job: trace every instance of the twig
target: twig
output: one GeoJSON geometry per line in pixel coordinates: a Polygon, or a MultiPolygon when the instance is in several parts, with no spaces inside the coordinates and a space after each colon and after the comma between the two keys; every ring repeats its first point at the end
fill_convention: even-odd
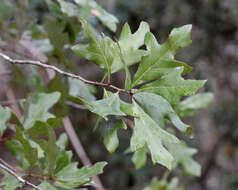
{"type": "Polygon", "coordinates": [[[0,162],[9,168],[14,171],[16,171],[12,166],[7,163],[7,162],[0,158],[0,162]]]}
{"type": "Polygon", "coordinates": [[[129,92],[124,89],[119,88],[109,83],[110,84],[94,81],[92,81],[85,79],[79,75],[71,74],[73,73],[66,72],[60,69],[55,66],[50,65],[43,63],[39,61],[29,60],[25,60],[13,59],[8,56],[7,55],[0,52],[0,57],[1,57],[5,60],[11,63],[12,64],[28,64],[37,66],[42,67],[46,69],[54,70],[56,72],[60,74],[68,77],[77,79],[82,81],[87,84],[90,84],[95,86],[106,87],[113,89],[119,92],[123,92],[129,94],[131,94],[131,92],[129,92]]]}
{"type": "Polygon", "coordinates": [[[13,170],[1,163],[0,164],[0,168],[1,168],[7,172],[11,175],[15,177],[18,181],[24,185],[30,186],[31,187],[37,190],[43,190],[39,187],[38,187],[35,185],[24,179],[16,174],[13,170]]]}

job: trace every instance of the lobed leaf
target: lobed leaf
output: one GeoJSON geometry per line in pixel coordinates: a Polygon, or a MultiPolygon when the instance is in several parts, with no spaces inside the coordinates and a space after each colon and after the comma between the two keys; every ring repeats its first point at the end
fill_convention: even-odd
{"type": "Polygon", "coordinates": [[[91,112],[95,113],[100,116],[105,118],[106,116],[111,115],[125,115],[120,109],[120,99],[117,92],[116,94],[110,93],[107,98],[101,99],[103,100],[91,101],[87,101],[83,99],[82,100],[85,104],[85,105],[91,112]]]}
{"type": "Polygon", "coordinates": [[[47,93],[49,94],[43,93],[34,94],[30,99],[27,100],[29,101],[28,103],[29,105],[27,109],[23,124],[25,129],[29,129],[30,128],[34,125],[36,121],[41,121],[45,122],[46,121],[50,118],[54,118],[54,115],[48,112],[48,109],[52,107],[59,99],[60,97],[60,93],[58,92],[55,92],[51,93],[47,93]]]}
{"type": "Polygon", "coordinates": [[[149,31],[149,27],[147,23],[141,22],[138,30],[133,34],[132,34],[128,24],[124,25],[119,41],[115,42],[108,37],[104,36],[95,36],[94,32],[89,26],[86,21],[82,21],[82,25],[85,34],[90,40],[89,44],[79,44],[73,47],[73,50],[80,56],[84,58],[92,61],[99,66],[105,69],[107,76],[112,72],[113,73],[138,62],[140,61],[141,57],[147,54],[145,50],[138,49],[144,44],[144,38],[145,34],[149,31]]]}
{"type": "Polygon", "coordinates": [[[200,93],[193,96],[187,98],[179,103],[176,108],[178,113],[183,116],[193,115],[195,111],[202,108],[206,108],[212,100],[214,97],[215,96],[211,93],[200,93]]]}
{"type": "Polygon", "coordinates": [[[188,146],[184,143],[182,142],[178,144],[174,144],[166,143],[166,146],[171,153],[175,159],[174,167],[175,167],[179,164],[182,165],[183,169],[185,174],[197,176],[200,176],[201,174],[201,166],[197,162],[193,160],[192,156],[196,153],[197,153],[197,149],[186,147],[188,146]]]}
{"type": "Polygon", "coordinates": [[[107,120],[101,119],[98,124],[98,128],[100,129],[101,135],[103,139],[104,144],[109,152],[112,153],[116,150],[119,144],[118,136],[117,135],[117,131],[120,129],[127,129],[127,127],[124,121],[115,117],[111,117],[107,120]]]}
{"type": "Polygon", "coordinates": [[[206,80],[184,80],[181,76],[183,69],[182,67],[177,67],[169,72],[167,75],[165,75],[160,79],[153,82],[145,85],[141,87],[139,91],[149,92],[157,94],[161,96],[167,100],[170,104],[178,104],[180,100],[181,97],[186,96],[192,95],[205,84],[206,80]]]}
{"type": "Polygon", "coordinates": [[[187,134],[188,135],[192,135],[192,130],[191,126],[184,124],[180,119],[169,103],[162,97],[158,95],[152,93],[142,92],[143,93],[138,93],[134,95],[134,97],[138,102],[147,114],[157,123],[164,128],[165,124],[165,119],[169,119],[178,130],[187,134]]]}
{"type": "Polygon", "coordinates": [[[152,33],[148,32],[145,37],[145,44],[148,51],[148,55],[142,58],[142,60],[134,77],[133,86],[137,85],[137,84],[151,80],[157,79],[162,76],[169,72],[174,68],[183,66],[184,68],[183,75],[191,71],[191,67],[182,62],[176,61],[174,56],[179,49],[187,46],[191,43],[190,36],[191,29],[191,25],[187,25],[182,27],[174,29],[170,34],[168,40],[164,44],[160,45],[152,33]]]}
{"type": "Polygon", "coordinates": [[[153,163],[157,163],[161,164],[171,170],[173,164],[174,158],[164,146],[163,143],[167,142],[174,143],[178,143],[179,141],[175,136],[169,133],[163,129],[151,119],[149,115],[147,115],[139,105],[134,101],[133,104],[134,104],[135,126],[133,129],[133,134],[131,138],[131,144],[130,146],[132,151],[136,151],[146,146],[148,147],[152,156],[152,159],[153,163]]]}
{"type": "Polygon", "coordinates": [[[55,177],[56,181],[55,183],[56,185],[66,189],[70,189],[74,188],[79,187],[90,182],[90,178],[95,175],[102,173],[103,171],[104,166],[108,163],[105,162],[99,162],[97,163],[91,167],[85,166],[79,169],[77,167],[77,163],[72,163],[68,165],[58,172],[55,177]]]}
{"type": "Polygon", "coordinates": [[[139,169],[145,166],[146,164],[147,158],[147,154],[146,156],[147,152],[147,148],[145,147],[142,148],[136,151],[135,152],[133,155],[132,160],[137,170],[138,169],[139,169]]]}

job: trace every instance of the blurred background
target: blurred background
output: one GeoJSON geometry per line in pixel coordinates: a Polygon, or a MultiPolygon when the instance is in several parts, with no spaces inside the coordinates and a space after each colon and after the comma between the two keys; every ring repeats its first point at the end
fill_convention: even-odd
{"type": "MultiPolygon", "coordinates": [[[[201,91],[214,93],[214,99],[209,108],[198,111],[195,116],[182,119],[192,125],[195,131],[195,138],[189,141],[189,145],[198,149],[199,151],[196,155],[196,159],[202,166],[202,173],[201,177],[196,178],[188,176],[184,177],[180,170],[176,171],[169,176],[178,176],[180,180],[180,184],[189,190],[233,190],[238,189],[238,68],[238,0],[128,0],[98,0],[97,2],[109,12],[115,15],[120,21],[116,35],[98,26],[97,29],[102,31],[109,35],[118,37],[121,28],[126,21],[131,27],[133,32],[136,31],[141,21],[145,21],[149,23],[152,31],[161,44],[165,41],[169,33],[173,28],[187,24],[193,24],[192,37],[193,44],[177,54],[177,59],[185,62],[193,67],[193,71],[186,77],[197,79],[207,79],[207,83],[201,91]]],[[[165,168],[158,166],[154,166],[149,162],[147,166],[141,169],[136,170],[131,161],[131,154],[124,154],[125,149],[129,146],[129,134],[124,131],[119,132],[120,146],[116,153],[110,155],[106,150],[100,139],[98,132],[93,132],[93,128],[97,119],[96,116],[85,111],[70,107],[68,111],[81,141],[90,158],[93,162],[104,160],[110,163],[106,168],[104,174],[100,176],[105,187],[115,190],[139,190],[149,184],[154,176],[159,178],[164,174],[165,168]]],[[[11,33],[16,38],[23,35],[23,32],[29,25],[29,14],[31,19],[30,23],[44,23],[44,15],[47,14],[47,6],[43,1],[39,0],[28,1],[24,0],[20,2],[16,0],[13,9],[17,10],[14,23],[8,27],[11,33]]],[[[93,80],[100,80],[103,74],[96,66],[84,60],[80,60],[75,54],[67,50],[65,55],[77,61],[77,67],[72,66],[73,62],[67,64],[67,67],[71,67],[86,78],[93,80]]],[[[5,77],[1,76],[0,93],[3,93],[3,84],[14,85],[17,98],[22,98],[27,92],[20,89],[22,84],[28,82],[16,80],[18,69],[14,69],[15,77],[9,76],[5,77]]],[[[113,75],[114,82],[119,86],[123,86],[124,74],[120,72],[113,75]]],[[[2,20],[1,27],[1,39],[7,39],[6,28],[6,24],[2,20]]],[[[56,61],[53,55],[49,61],[56,61]]],[[[0,94],[1,100],[4,100],[4,96],[0,94]]],[[[137,67],[132,66],[132,72],[137,67]]],[[[34,79],[35,83],[41,83],[34,79]]],[[[2,43],[0,46],[5,47],[2,43]]],[[[2,150],[1,154],[5,154],[2,150]]]]}

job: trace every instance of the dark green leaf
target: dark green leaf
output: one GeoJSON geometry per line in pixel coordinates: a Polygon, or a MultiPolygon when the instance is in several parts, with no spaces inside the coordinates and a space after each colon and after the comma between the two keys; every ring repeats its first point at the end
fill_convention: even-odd
{"type": "Polygon", "coordinates": [[[65,167],[71,163],[72,153],[73,152],[69,151],[61,150],[60,152],[56,163],[56,167],[54,173],[57,173],[65,167]]]}
{"type": "Polygon", "coordinates": [[[6,125],[9,120],[11,116],[11,110],[8,108],[3,108],[0,104],[0,137],[1,137],[6,128],[6,125]]]}
{"type": "Polygon", "coordinates": [[[24,154],[25,158],[29,163],[30,167],[34,167],[38,160],[38,158],[37,149],[32,146],[30,142],[30,139],[26,138],[24,133],[23,132],[19,127],[15,126],[16,130],[16,134],[14,136],[17,141],[18,142],[19,142],[17,146],[18,146],[18,150],[22,152],[24,154]]]}

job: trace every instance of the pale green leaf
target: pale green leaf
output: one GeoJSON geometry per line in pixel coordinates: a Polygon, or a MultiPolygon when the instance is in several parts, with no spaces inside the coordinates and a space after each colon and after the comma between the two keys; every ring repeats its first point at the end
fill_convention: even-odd
{"type": "Polygon", "coordinates": [[[4,176],[1,180],[0,182],[0,186],[3,186],[4,187],[3,190],[16,190],[18,188],[22,187],[22,185],[16,178],[5,171],[4,170],[0,170],[0,173],[4,174],[4,176]]]}
{"type": "Polygon", "coordinates": [[[191,67],[182,62],[176,61],[174,55],[180,48],[185,47],[190,44],[190,35],[191,25],[186,25],[186,26],[172,30],[171,35],[170,33],[169,38],[164,44],[160,45],[152,33],[147,33],[145,37],[145,42],[147,49],[149,52],[147,56],[143,57],[138,69],[134,77],[133,86],[140,83],[145,81],[157,79],[167,73],[172,69],[176,67],[184,67],[183,75],[191,71],[191,67]],[[184,39],[186,41],[181,41],[184,39]]]}
{"type": "Polygon", "coordinates": [[[68,165],[58,172],[55,176],[55,180],[56,180],[55,184],[58,186],[68,189],[79,187],[90,182],[90,178],[95,175],[101,174],[103,171],[104,166],[108,163],[105,162],[99,162],[97,163],[91,167],[85,166],[79,169],[77,167],[77,163],[72,163],[68,165]]]}
{"type": "Polygon", "coordinates": [[[101,119],[98,124],[99,130],[100,128],[101,135],[103,139],[104,144],[109,152],[112,153],[116,150],[119,144],[118,136],[117,135],[117,131],[120,129],[127,129],[127,127],[124,121],[115,117],[109,117],[108,120],[101,119]]]}
{"type": "MultiPolygon", "coordinates": [[[[147,55],[147,51],[140,49],[139,49],[144,43],[144,39],[147,32],[149,32],[149,25],[145,22],[141,22],[139,28],[133,35],[128,24],[127,23],[123,26],[118,44],[119,44],[121,50],[121,54],[125,63],[127,67],[132,65],[140,61],[142,57],[143,56],[147,55]]],[[[112,73],[116,72],[124,68],[124,64],[121,60],[119,56],[115,56],[113,61],[112,68],[112,73]]]]}
{"type": "Polygon", "coordinates": [[[54,186],[49,183],[45,181],[44,181],[37,187],[39,187],[44,190],[58,190],[58,189],[54,187],[54,186]]]}
{"type": "Polygon", "coordinates": [[[136,151],[135,152],[133,155],[132,160],[137,170],[138,169],[139,169],[145,166],[146,164],[147,157],[146,153],[147,155],[147,151],[146,147],[144,147],[136,151]]]}
{"type": "Polygon", "coordinates": [[[174,144],[166,143],[166,146],[171,153],[175,159],[175,161],[176,161],[174,166],[175,168],[177,164],[182,165],[183,169],[185,174],[197,176],[200,176],[201,174],[201,167],[192,157],[193,155],[197,153],[197,149],[193,148],[189,148],[185,143],[182,142],[178,144],[174,144]]]}
{"type": "Polygon", "coordinates": [[[11,110],[8,108],[3,108],[0,104],[0,137],[1,137],[6,128],[6,125],[9,120],[11,117],[11,110]]]}
{"type": "Polygon", "coordinates": [[[169,119],[176,128],[185,133],[189,135],[192,135],[192,130],[191,126],[184,124],[180,119],[169,103],[162,97],[158,95],[152,93],[142,92],[143,93],[138,93],[134,95],[134,97],[139,103],[146,113],[149,114],[152,119],[161,126],[165,127],[165,119],[169,119]]]}
{"type": "Polygon", "coordinates": [[[60,94],[59,92],[56,92],[52,93],[47,93],[49,94],[44,93],[40,93],[34,94],[31,98],[28,103],[29,104],[25,119],[23,124],[25,129],[28,129],[32,127],[36,121],[41,121],[45,122],[46,121],[50,118],[54,118],[54,115],[48,112],[48,109],[52,107],[59,99],[60,98],[60,94]]]}
{"type": "Polygon", "coordinates": [[[141,22],[138,30],[133,34],[131,32],[128,24],[125,24],[122,30],[121,36],[118,42],[115,42],[108,37],[104,36],[96,36],[92,30],[86,22],[87,21],[82,21],[82,25],[86,36],[90,40],[89,44],[79,44],[73,47],[73,50],[80,56],[84,58],[92,61],[99,66],[105,69],[107,74],[111,72],[113,73],[125,68],[125,64],[127,67],[140,61],[142,56],[146,55],[148,53],[144,50],[138,49],[144,44],[144,40],[145,34],[149,31],[149,27],[147,23],[141,22]],[[120,58],[123,57],[123,59],[120,58]]]}
{"type": "Polygon", "coordinates": [[[91,112],[96,113],[96,114],[102,116],[100,117],[105,117],[109,115],[125,115],[120,109],[120,99],[117,93],[116,94],[110,93],[108,97],[101,100],[93,101],[87,101],[83,99],[82,100],[85,104],[86,108],[88,108],[91,112]]]}
{"type": "Polygon", "coordinates": [[[79,97],[89,101],[95,100],[95,98],[93,94],[91,89],[89,88],[92,87],[88,85],[79,80],[70,78],[68,79],[69,85],[69,95],[73,97],[73,98],[77,98],[79,97]]]}
{"type": "Polygon", "coordinates": [[[140,108],[138,104],[134,102],[135,127],[133,129],[133,134],[131,140],[131,144],[130,146],[132,151],[135,151],[140,149],[146,146],[148,147],[152,156],[152,159],[153,163],[157,163],[161,164],[165,166],[169,169],[171,170],[172,168],[173,163],[174,159],[172,156],[164,146],[163,144],[166,142],[174,143],[178,143],[179,141],[175,136],[169,133],[163,129],[153,120],[144,112],[142,108],[140,108]]]}
{"type": "Polygon", "coordinates": [[[184,116],[193,115],[197,109],[206,108],[213,99],[214,97],[215,96],[211,93],[200,93],[193,96],[187,98],[179,103],[176,108],[177,108],[177,112],[180,113],[178,114],[184,116]]]}
{"type": "Polygon", "coordinates": [[[184,190],[184,188],[180,187],[179,188],[178,178],[172,178],[171,181],[167,181],[169,180],[163,178],[160,180],[159,180],[155,178],[154,177],[150,185],[142,189],[145,190],[184,190]]]}
{"type": "Polygon", "coordinates": [[[59,2],[61,9],[62,12],[68,16],[73,17],[73,16],[77,16],[77,7],[73,4],[69,2],[62,0],[56,0],[59,2]]]}
{"type": "Polygon", "coordinates": [[[182,67],[177,67],[167,74],[160,78],[160,79],[148,84],[141,87],[139,91],[151,92],[159,95],[163,97],[171,104],[178,104],[180,100],[181,97],[195,94],[197,90],[201,88],[205,83],[207,81],[203,80],[184,80],[181,76],[183,69],[182,67]]]}
{"type": "Polygon", "coordinates": [[[82,12],[86,12],[84,11],[88,12],[84,14],[88,15],[92,15],[96,17],[106,26],[112,31],[115,32],[117,27],[116,24],[119,22],[117,18],[103,9],[100,5],[98,5],[96,1],[92,0],[74,0],[74,2],[82,9],[79,9],[79,15],[81,11],[82,12]]]}
{"type": "Polygon", "coordinates": [[[182,48],[184,48],[190,45],[192,41],[191,42],[191,38],[190,34],[192,29],[192,25],[190,23],[189,25],[181,26],[183,27],[174,28],[170,34],[168,39],[172,48],[173,52],[175,53],[182,48]]]}
{"type": "Polygon", "coordinates": [[[58,138],[56,143],[58,147],[61,147],[59,148],[65,149],[69,143],[69,141],[68,137],[66,133],[62,133],[58,138]]]}

